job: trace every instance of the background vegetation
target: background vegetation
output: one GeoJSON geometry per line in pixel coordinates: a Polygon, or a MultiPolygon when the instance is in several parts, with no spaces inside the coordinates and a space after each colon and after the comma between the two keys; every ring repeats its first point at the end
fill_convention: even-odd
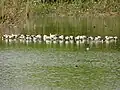
{"type": "MultiPolygon", "coordinates": [[[[32,18],[41,17],[52,17],[56,16],[63,17],[68,16],[72,17],[85,16],[91,15],[100,16],[108,16],[113,15],[111,16],[119,15],[120,13],[120,0],[0,0],[0,28],[1,34],[3,30],[8,31],[5,33],[9,33],[10,29],[13,31],[17,29],[23,29],[26,27],[29,29],[30,28],[27,23],[29,23],[31,20],[33,23],[34,19],[32,18]]],[[[35,26],[31,27],[34,28],[35,26]]],[[[16,30],[18,31],[20,30],[16,30]]]]}

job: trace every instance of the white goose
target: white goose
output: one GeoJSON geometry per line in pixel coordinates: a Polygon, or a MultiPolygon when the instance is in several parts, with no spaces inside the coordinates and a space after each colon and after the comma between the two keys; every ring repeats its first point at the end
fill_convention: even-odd
{"type": "Polygon", "coordinates": [[[2,39],[9,39],[9,35],[5,34],[2,36],[2,39]]]}
{"type": "Polygon", "coordinates": [[[114,36],[114,40],[117,40],[119,38],[116,36],[114,36]]]}
{"type": "Polygon", "coordinates": [[[85,35],[81,35],[83,36],[80,36],[80,40],[85,40],[87,37],[85,35]]]}
{"type": "Polygon", "coordinates": [[[73,41],[74,37],[72,35],[69,37],[71,41],[72,39],[73,41]]]}
{"type": "Polygon", "coordinates": [[[28,40],[32,40],[32,37],[30,35],[26,35],[25,39],[28,40]]]}
{"type": "Polygon", "coordinates": [[[65,40],[69,41],[68,40],[71,38],[69,36],[65,36],[65,40]]]}
{"type": "Polygon", "coordinates": [[[25,39],[25,35],[22,34],[17,38],[21,39],[25,39]]]}
{"type": "Polygon", "coordinates": [[[41,38],[42,40],[42,36],[38,34],[39,35],[37,35],[34,37],[40,40],[41,38]]]}
{"type": "Polygon", "coordinates": [[[75,41],[80,40],[80,36],[79,35],[75,37],[75,41]]]}
{"type": "Polygon", "coordinates": [[[16,39],[18,35],[12,34],[10,35],[4,34],[2,38],[3,39],[16,39]]]}
{"type": "Polygon", "coordinates": [[[93,39],[96,41],[99,41],[103,38],[101,36],[97,36],[93,39]]]}
{"type": "Polygon", "coordinates": [[[58,38],[59,40],[63,40],[64,39],[64,35],[60,35],[58,38]]]}
{"type": "Polygon", "coordinates": [[[112,37],[114,36],[105,36],[105,40],[109,41],[115,38],[112,37]]]}
{"type": "Polygon", "coordinates": [[[108,40],[109,42],[109,37],[107,36],[105,36],[105,40],[108,40]]]}
{"type": "Polygon", "coordinates": [[[52,40],[56,40],[57,38],[57,36],[56,38],[57,34],[51,34],[50,32],[50,39],[52,40]]]}
{"type": "Polygon", "coordinates": [[[94,39],[94,37],[90,36],[89,35],[88,40],[93,41],[94,39]]]}
{"type": "Polygon", "coordinates": [[[44,41],[52,39],[51,38],[51,37],[46,35],[43,35],[43,39],[44,41]]]}

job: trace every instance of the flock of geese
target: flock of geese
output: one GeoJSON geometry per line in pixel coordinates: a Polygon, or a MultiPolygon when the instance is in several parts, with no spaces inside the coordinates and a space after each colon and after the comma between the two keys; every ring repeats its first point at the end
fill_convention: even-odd
{"type": "Polygon", "coordinates": [[[74,36],[70,35],[70,36],[61,35],[55,34],[51,34],[51,33],[48,35],[39,35],[41,34],[33,35],[29,35],[19,34],[21,35],[13,34],[10,35],[6,34],[2,35],[2,40],[5,40],[11,42],[9,41],[18,40],[28,42],[40,42],[38,41],[43,42],[41,41],[50,42],[58,42],[56,41],[63,42],[72,42],[72,43],[76,42],[77,44],[78,40],[80,42],[87,42],[85,41],[89,42],[93,41],[91,42],[102,42],[100,43],[109,42],[116,42],[119,38],[116,36],[103,36],[105,37],[99,36],[94,36],[96,37],[90,36],[80,35],[74,36]]]}

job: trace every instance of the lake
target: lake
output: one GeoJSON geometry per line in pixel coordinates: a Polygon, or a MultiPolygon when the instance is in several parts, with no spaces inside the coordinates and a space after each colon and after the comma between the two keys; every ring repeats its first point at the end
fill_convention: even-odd
{"type": "MultiPolygon", "coordinates": [[[[111,41],[104,42],[94,41],[86,42],[74,41],[72,42],[68,41],[64,41],[60,43],[60,41],[53,41],[45,42],[47,41],[33,42],[26,40],[22,42],[18,40],[11,40],[10,42],[7,40],[0,40],[0,90],[119,90],[120,88],[120,41],[118,37],[118,40],[110,42],[111,41]]],[[[64,17],[38,17],[33,21],[26,21],[26,29],[18,31],[17,30],[9,31],[10,35],[12,33],[35,34],[40,34],[44,35],[45,34],[49,35],[50,33],[55,34],[71,35],[75,36],[80,35],[93,36],[97,36],[99,35],[103,37],[107,35],[110,36],[116,36],[120,37],[120,25],[119,27],[120,17],[82,17],[78,18],[64,17]]]]}

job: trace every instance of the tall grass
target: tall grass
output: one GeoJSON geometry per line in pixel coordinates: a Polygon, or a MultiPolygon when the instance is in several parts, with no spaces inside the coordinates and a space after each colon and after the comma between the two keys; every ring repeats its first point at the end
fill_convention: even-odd
{"type": "Polygon", "coordinates": [[[0,29],[1,33],[5,32],[6,33],[12,33],[10,32],[15,33],[19,33],[19,31],[24,29],[26,27],[28,28],[27,24],[26,26],[27,20],[29,20],[31,17],[32,11],[30,11],[31,5],[30,1],[28,0],[1,0],[0,3],[1,1],[0,7],[0,11],[1,9],[0,14],[0,29]]]}

